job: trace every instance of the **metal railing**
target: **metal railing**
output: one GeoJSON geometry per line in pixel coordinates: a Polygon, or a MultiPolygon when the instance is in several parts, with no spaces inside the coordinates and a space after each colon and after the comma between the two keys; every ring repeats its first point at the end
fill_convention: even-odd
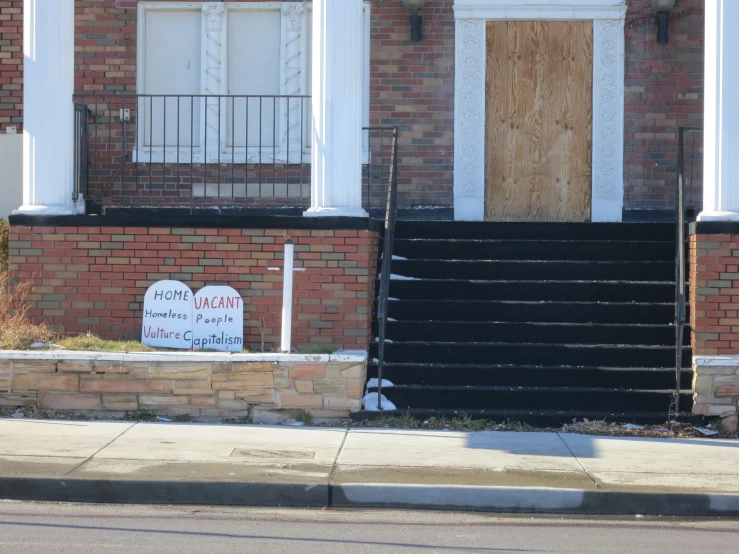
{"type": "Polygon", "coordinates": [[[74,175],[72,200],[76,201],[81,193],[85,197],[87,196],[89,139],[89,130],[88,126],[89,118],[88,110],[85,105],[75,103],[74,108],[74,175]]]}
{"type": "MultiPolygon", "coordinates": [[[[310,204],[311,100],[309,96],[249,95],[165,95],[114,93],[75,94],[77,160],[75,181],[88,200],[103,207],[159,206],[278,207],[306,207],[310,204]]],[[[363,133],[362,193],[364,207],[378,209],[383,206],[387,192],[387,178],[392,157],[390,127],[365,127],[363,133]]]]}
{"type": "Polygon", "coordinates": [[[391,268],[397,208],[397,172],[398,150],[398,129],[393,127],[392,152],[392,161],[388,184],[387,197],[387,202],[383,240],[382,258],[377,310],[378,314],[378,385],[377,389],[378,399],[377,406],[378,410],[382,410],[382,388],[385,348],[388,299],[391,276],[391,268]]]}
{"type": "MultiPolygon", "coordinates": [[[[683,356],[684,333],[687,322],[686,293],[686,226],[687,222],[685,200],[686,178],[686,134],[691,133],[695,142],[695,136],[703,130],[697,127],[680,127],[678,137],[678,163],[675,218],[676,224],[675,285],[675,335],[676,357],[675,363],[676,379],[675,391],[669,412],[669,418],[674,421],[679,413],[683,356]]],[[[690,171],[687,175],[689,182],[687,187],[692,193],[694,182],[693,163],[690,163],[690,171]]],[[[690,153],[691,161],[697,152],[694,146],[690,153]]]]}

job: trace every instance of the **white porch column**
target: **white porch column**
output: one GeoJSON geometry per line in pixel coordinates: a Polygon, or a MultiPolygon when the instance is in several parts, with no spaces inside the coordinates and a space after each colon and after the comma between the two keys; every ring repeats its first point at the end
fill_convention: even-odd
{"type": "Polygon", "coordinates": [[[74,0],[24,0],[24,35],[23,40],[24,56],[23,205],[15,213],[60,215],[73,213],[73,144],[74,122],[73,96],[74,86],[74,0]]]}
{"type": "Polygon", "coordinates": [[[697,218],[702,221],[739,221],[739,103],[736,98],[739,87],[739,31],[739,0],[706,0],[705,23],[705,91],[703,212],[697,218]]]}
{"type": "Polygon", "coordinates": [[[362,147],[362,123],[363,45],[364,37],[362,0],[313,0],[312,62],[312,129],[311,206],[305,216],[351,216],[366,217],[367,213],[362,208],[361,179],[362,147]]]}

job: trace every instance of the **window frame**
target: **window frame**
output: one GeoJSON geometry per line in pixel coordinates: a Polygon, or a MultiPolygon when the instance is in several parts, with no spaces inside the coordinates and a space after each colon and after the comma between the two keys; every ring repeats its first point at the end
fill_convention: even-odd
{"type": "MultiPolygon", "coordinates": [[[[310,34],[308,28],[309,16],[313,7],[312,2],[216,2],[223,7],[216,17],[220,18],[218,31],[209,30],[208,9],[210,3],[189,1],[177,2],[156,0],[152,1],[140,1],[137,6],[137,73],[136,88],[137,94],[146,94],[145,72],[146,62],[146,31],[147,11],[197,11],[200,15],[201,66],[200,71],[200,94],[210,94],[208,83],[207,46],[209,33],[216,33],[220,35],[218,90],[217,94],[225,97],[229,95],[228,83],[229,65],[229,15],[234,12],[255,11],[280,11],[280,90],[278,96],[287,96],[284,62],[289,31],[286,19],[291,8],[302,6],[300,37],[300,96],[310,96],[311,86],[307,78],[309,63],[307,41],[310,34]]],[[[136,144],[132,153],[134,162],[139,163],[243,163],[311,163],[310,132],[310,99],[306,99],[308,139],[303,138],[303,148],[295,150],[292,138],[290,147],[282,134],[288,122],[283,108],[278,110],[276,136],[281,137],[276,145],[260,147],[241,146],[232,148],[229,144],[229,102],[226,98],[220,116],[220,129],[217,148],[211,148],[212,143],[209,135],[206,153],[205,134],[207,130],[205,124],[206,110],[210,109],[206,97],[195,101],[200,103],[199,138],[193,146],[151,146],[146,144],[144,98],[139,98],[137,108],[137,129],[136,144]]],[[[364,0],[363,5],[364,12],[363,87],[363,126],[369,126],[370,100],[370,82],[371,2],[364,0]]],[[[367,136],[363,132],[363,163],[367,163],[369,157],[367,136]]]]}

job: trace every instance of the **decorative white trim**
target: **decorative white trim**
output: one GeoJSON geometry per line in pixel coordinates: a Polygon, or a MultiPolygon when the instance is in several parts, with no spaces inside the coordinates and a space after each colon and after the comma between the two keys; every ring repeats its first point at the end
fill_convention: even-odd
{"type": "Polygon", "coordinates": [[[625,46],[624,23],[626,8],[624,0],[455,0],[454,8],[456,20],[455,133],[454,204],[455,220],[484,220],[485,184],[485,144],[486,58],[485,21],[497,19],[594,20],[592,183],[591,221],[622,221],[623,193],[624,75],[625,46]]]}
{"type": "Polygon", "coordinates": [[[624,116],[624,67],[625,61],[624,20],[605,19],[594,21],[593,95],[592,146],[592,190],[591,221],[620,221],[622,217],[624,187],[623,182],[624,116]]]}
{"type": "Polygon", "coordinates": [[[478,19],[456,19],[455,127],[454,172],[454,211],[456,220],[484,220],[485,183],[485,125],[486,55],[486,28],[485,21],[478,19]]]}
{"type": "MultiPolygon", "coordinates": [[[[307,94],[308,87],[307,80],[307,23],[308,19],[304,4],[299,2],[283,2],[281,10],[280,94],[287,96],[299,96],[307,94]]],[[[301,145],[305,147],[305,114],[302,100],[292,101],[286,100],[287,105],[280,112],[280,149],[290,153],[290,158],[298,160],[301,156],[301,145]]]]}
{"type": "Polygon", "coordinates": [[[454,9],[456,18],[465,19],[500,19],[519,20],[523,19],[534,20],[550,19],[571,20],[614,19],[624,18],[626,11],[625,0],[455,0],[454,9]]]}
{"type": "Polygon", "coordinates": [[[736,156],[739,149],[739,107],[736,101],[736,92],[739,85],[739,61],[736,56],[739,51],[739,35],[734,27],[739,18],[739,3],[735,0],[706,0],[705,5],[705,84],[704,93],[703,210],[698,217],[698,221],[739,221],[739,176],[736,169],[736,156]]]}
{"type": "MultiPolygon", "coordinates": [[[[226,10],[224,2],[204,2],[202,6],[201,49],[202,54],[201,63],[201,93],[208,95],[220,95],[227,94],[226,64],[227,46],[225,29],[226,10]]],[[[210,98],[205,101],[205,109],[201,111],[201,121],[200,128],[202,132],[200,145],[207,145],[206,157],[210,160],[218,160],[220,151],[225,150],[225,130],[227,129],[228,109],[222,109],[222,101],[218,98],[210,98]]]]}

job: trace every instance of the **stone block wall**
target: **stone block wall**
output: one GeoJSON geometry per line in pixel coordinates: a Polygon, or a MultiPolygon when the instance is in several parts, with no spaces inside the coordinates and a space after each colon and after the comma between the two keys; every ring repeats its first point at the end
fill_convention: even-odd
{"type": "Polygon", "coordinates": [[[148,214],[151,223],[125,224],[113,217],[74,216],[53,218],[57,224],[33,224],[34,218],[12,217],[10,236],[10,273],[12,280],[33,279],[35,287],[29,316],[38,321],[45,321],[64,334],[75,334],[90,331],[108,339],[140,338],[145,290],[157,280],[171,279],[185,282],[194,292],[208,285],[230,285],[244,298],[244,344],[251,352],[271,351],[280,344],[284,242],[287,235],[295,242],[295,266],[307,269],[294,274],[293,345],[300,348],[321,345],[366,350],[370,340],[371,315],[378,254],[379,234],[368,220],[344,224],[330,217],[319,223],[312,218],[262,218],[263,227],[253,227],[255,219],[213,216],[199,219],[200,225],[163,227],[163,216],[148,214]]]}
{"type": "Polygon", "coordinates": [[[726,233],[721,224],[699,223],[690,237],[690,320],[692,336],[695,402],[693,410],[696,414],[727,417],[735,415],[739,412],[739,232],[726,233]]]}
{"type": "Polygon", "coordinates": [[[366,357],[365,353],[308,356],[204,355],[185,355],[175,356],[147,354],[20,353],[0,350],[0,406],[35,406],[39,408],[88,412],[115,413],[148,410],[165,417],[188,415],[194,418],[254,418],[257,422],[305,410],[315,417],[346,417],[349,413],[360,409],[366,375],[366,357]]]}

